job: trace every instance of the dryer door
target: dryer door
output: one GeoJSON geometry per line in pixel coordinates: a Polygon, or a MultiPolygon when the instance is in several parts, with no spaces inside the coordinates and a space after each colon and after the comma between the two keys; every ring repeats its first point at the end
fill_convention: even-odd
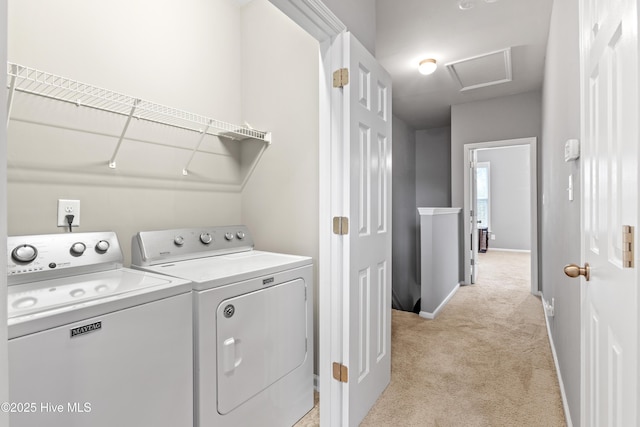
{"type": "Polygon", "coordinates": [[[301,365],[305,360],[307,348],[305,281],[298,279],[268,288],[224,300],[217,308],[217,380],[218,412],[224,416],[301,365]]]}

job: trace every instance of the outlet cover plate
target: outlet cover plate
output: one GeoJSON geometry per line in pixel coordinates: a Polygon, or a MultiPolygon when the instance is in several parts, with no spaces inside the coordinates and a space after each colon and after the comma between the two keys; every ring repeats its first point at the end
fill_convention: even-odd
{"type": "Polygon", "coordinates": [[[72,223],[72,227],[78,227],[80,224],[80,201],[78,200],[59,199],[57,213],[58,211],[57,219],[57,223],[58,227],[69,227],[66,219],[66,215],[75,215],[72,223]]]}

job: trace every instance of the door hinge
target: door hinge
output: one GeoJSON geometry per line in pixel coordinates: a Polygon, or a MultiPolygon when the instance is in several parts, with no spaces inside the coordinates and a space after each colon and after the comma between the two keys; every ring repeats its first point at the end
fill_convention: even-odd
{"type": "Polygon", "coordinates": [[[470,263],[473,267],[475,265],[475,261],[476,260],[472,259],[471,258],[470,263]]]}
{"type": "Polygon", "coordinates": [[[349,72],[347,68],[343,68],[336,70],[333,74],[333,87],[336,88],[341,88],[345,86],[349,83],[349,72]]]}
{"type": "Polygon", "coordinates": [[[472,219],[474,215],[474,211],[472,210],[470,210],[470,216],[472,219]]]}
{"type": "Polygon", "coordinates": [[[623,268],[634,268],[634,226],[622,226],[622,244],[623,244],[622,248],[623,268]]]}
{"type": "Polygon", "coordinates": [[[333,362],[333,378],[339,381],[344,383],[348,383],[348,367],[336,362],[333,362]]]}
{"type": "Polygon", "coordinates": [[[348,217],[334,217],[333,220],[333,233],[339,235],[347,235],[349,232],[349,222],[348,217]]]}

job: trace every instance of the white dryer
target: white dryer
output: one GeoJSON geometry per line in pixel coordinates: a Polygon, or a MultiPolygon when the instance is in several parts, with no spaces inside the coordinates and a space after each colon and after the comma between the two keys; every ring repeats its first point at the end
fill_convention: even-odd
{"type": "Polygon", "coordinates": [[[164,427],[191,426],[193,422],[193,393],[192,308],[191,285],[188,281],[122,267],[122,253],[115,232],[99,232],[8,237],[8,262],[9,404],[11,427],[84,427],[145,426],[164,427]]]}
{"type": "Polygon", "coordinates": [[[291,426],[313,407],[313,343],[312,260],[308,257],[288,255],[254,250],[252,239],[246,226],[217,227],[140,232],[132,241],[132,267],[188,280],[193,283],[194,298],[195,408],[196,425],[202,427],[225,426],[291,426]]]}

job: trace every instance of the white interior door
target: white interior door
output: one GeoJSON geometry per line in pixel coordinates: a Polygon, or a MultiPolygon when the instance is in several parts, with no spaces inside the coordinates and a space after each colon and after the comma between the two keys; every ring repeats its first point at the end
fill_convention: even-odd
{"type": "Polygon", "coordinates": [[[344,215],[350,219],[348,235],[341,237],[343,246],[343,325],[342,341],[343,363],[348,369],[348,382],[343,383],[342,406],[342,425],[356,426],[360,423],[390,381],[391,269],[391,78],[370,53],[349,32],[341,35],[343,67],[349,68],[349,83],[335,93],[343,101],[343,161],[344,171],[343,202],[344,215]]]}
{"type": "Polygon", "coordinates": [[[582,201],[583,261],[590,264],[590,281],[581,280],[582,302],[582,426],[638,426],[638,296],[637,256],[632,258],[633,267],[624,264],[622,227],[628,225],[634,227],[633,234],[637,242],[638,208],[638,84],[637,0],[580,0],[582,124],[582,174],[583,190],[582,201]]]}
{"type": "Polygon", "coordinates": [[[468,220],[471,222],[469,227],[470,233],[468,237],[470,240],[470,283],[475,284],[477,280],[479,267],[478,256],[479,237],[478,234],[478,218],[477,214],[478,210],[477,197],[477,150],[470,150],[469,153],[470,158],[469,161],[470,198],[469,203],[471,207],[468,220]]]}
{"type": "MultiPolygon", "coordinates": [[[[7,378],[8,370],[7,318],[7,287],[6,283],[7,273],[6,263],[3,261],[0,265],[0,378],[7,378]]],[[[6,170],[6,152],[7,148],[6,125],[0,128],[0,241],[5,242],[7,237],[6,170]]],[[[7,0],[0,0],[0,45],[0,64],[5,64],[7,60],[7,0]]],[[[8,386],[7,381],[0,381],[0,402],[8,402],[8,386]]],[[[8,425],[8,414],[0,410],[0,425],[8,425]]],[[[5,102],[0,102],[0,118],[6,119],[7,110],[5,102]]],[[[7,88],[7,82],[6,73],[2,73],[0,77],[0,87],[7,88]]],[[[0,247],[0,260],[6,260],[6,247],[3,243],[0,247]]]]}

